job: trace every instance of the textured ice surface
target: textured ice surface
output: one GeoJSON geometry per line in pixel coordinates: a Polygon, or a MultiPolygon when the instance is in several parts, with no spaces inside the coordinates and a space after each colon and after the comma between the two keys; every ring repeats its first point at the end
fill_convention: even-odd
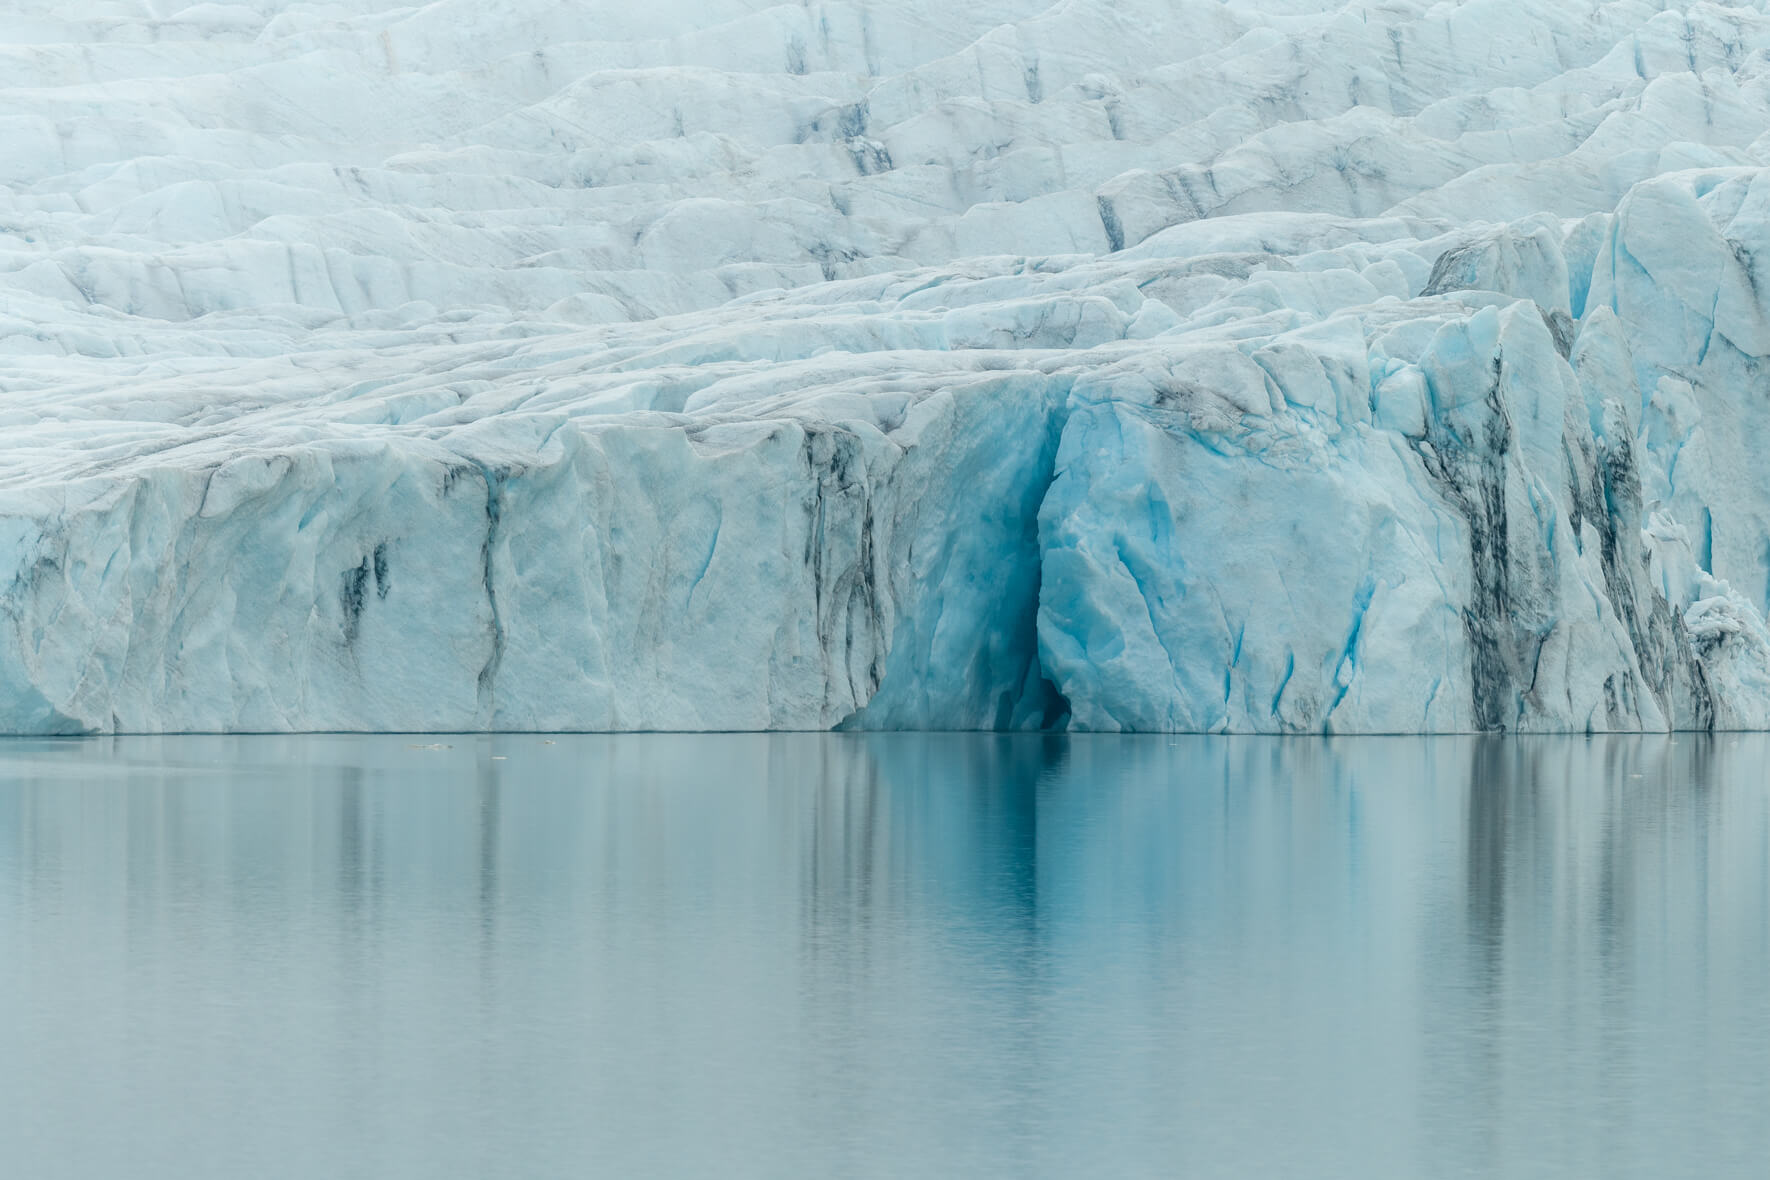
{"type": "Polygon", "coordinates": [[[877,3],[668,2],[206,3],[7,0],[0,12],[0,729],[16,732],[266,729],[1037,727],[1319,732],[1770,726],[1770,17],[1759,3],[1239,0],[893,0],[877,3]]]}

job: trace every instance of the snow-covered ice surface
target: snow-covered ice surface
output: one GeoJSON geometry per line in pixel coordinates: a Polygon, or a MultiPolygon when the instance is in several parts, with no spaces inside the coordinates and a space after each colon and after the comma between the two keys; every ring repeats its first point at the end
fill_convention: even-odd
{"type": "Polygon", "coordinates": [[[759,0],[442,0],[430,4],[0,0],[0,731],[1015,728],[1304,732],[1770,727],[1770,13],[1757,3],[1540,0],[902,0],[783,4],[759,0]]]}

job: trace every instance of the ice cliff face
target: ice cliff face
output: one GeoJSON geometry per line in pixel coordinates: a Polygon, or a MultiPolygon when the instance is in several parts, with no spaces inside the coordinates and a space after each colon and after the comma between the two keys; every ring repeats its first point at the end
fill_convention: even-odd
{"type": "Polygon", "coordinates": [[[1031,728],[1293,732],[1770,727],[1770,15],[1760,3],[1109,0],[846,3],[214,3],[9,0],[0,31],[0,730],[1031,728]]]}

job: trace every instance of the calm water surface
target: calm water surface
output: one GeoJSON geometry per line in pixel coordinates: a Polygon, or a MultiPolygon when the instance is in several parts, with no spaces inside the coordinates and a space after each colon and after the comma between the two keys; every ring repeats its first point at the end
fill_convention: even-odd
{"type": "Polygon", "coordinates": [[[1770,1159],[1770,738],[1307,740],[852,735],[451,738],[346,737],[137,739],[0,743],[0,1174],[7,1177],[1128,1176],[1766,1176],[1770,1159]]]}

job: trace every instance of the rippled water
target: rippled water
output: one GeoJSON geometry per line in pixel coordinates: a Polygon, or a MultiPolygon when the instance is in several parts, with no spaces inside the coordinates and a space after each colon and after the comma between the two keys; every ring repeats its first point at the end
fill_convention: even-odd
{"type": "Polygon", "coordinates": [[[604,1175],[1764,1176],[1770,1156],[1770,738],[1310,740],[836,735],[453,738],[334,737],[133,739],[0,744],[0,1175],[24,1177],[534,1177],[604,1175]]]}

